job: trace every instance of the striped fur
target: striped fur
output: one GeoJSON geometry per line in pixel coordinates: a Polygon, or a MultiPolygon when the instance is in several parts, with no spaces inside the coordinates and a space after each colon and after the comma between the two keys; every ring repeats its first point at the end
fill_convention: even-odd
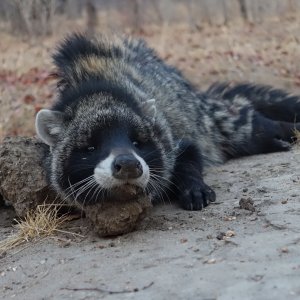
{"type": "MultiPolygon", "coordinates": [[[[261,86],[246,84],[235,85],[223,84],[214,84],[205,92],[199,91],[176,69],[166,64],[142,40],[123,37],[100,37],[91,40],[76,34],[67,38],[60,46],[54,56],[54,60],[59,78],[59,98],[50,111],[42,112],[37,118],[36,125],[39,136],[52,147],[48,169],[53,187],[64,196],[68,187],[93,174],[96,165],[113,151],[119,140],[126,140],[126,150],[135,151],[149,166],[154,182],[147,183],[146,190],[155,198],[169,197],[169,190],[174,191],[181,206],[186,209],[199,210],[215,199],[215,194],[204,182],[202,176],[203,167],[221,163],[232,157],[277,151],[289,150],[294,127],[299,128],[299,124],[292,122],[300,111],[299,97],[290,95],[283,91],[261,86]],[[70,181],[68,174],[75,172],[79,161],[83,166],[85,155],[90,165],[86,164],[87,169],[82,176],[76,176],[70,181]],[[85,154],[84,149],[90,148],[91,143],[102,144],[95,154],[85,154]],[[137,140],[141,149],[134,149],[128,144],[128,140],[137,140]],[[99,142],[95,136],[103,139],[99,142]]],[[[85,200],[71,196],[77,201],[90,203],[105,198],[104,194],[93,198],[87,194],[85,200]]]]}

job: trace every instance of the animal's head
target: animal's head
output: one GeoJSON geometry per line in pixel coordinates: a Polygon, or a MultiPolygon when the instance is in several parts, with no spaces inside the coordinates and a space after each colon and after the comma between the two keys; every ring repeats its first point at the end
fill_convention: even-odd
{"type": "Polygon", "coordinates": [[[51,149],[51,168],[50,175],[52,184],[58,192],[83,204],[93,203],[109,197],[109,191],[128,185],[148,190],[161,188],[168,183],[164,179],[168,177],[168,160],[171,155],[171,143],[163,129],[156,123],[156,107],[154,98],[137,105],[127,98],[126,101],[117,101],[112,95],[104,93],[98,93],[87,96],[79,97],[78,101],[69,101],[65,99],[51,110],[43,109],[36,116],[36,128],[38,135],[51,149]]]}

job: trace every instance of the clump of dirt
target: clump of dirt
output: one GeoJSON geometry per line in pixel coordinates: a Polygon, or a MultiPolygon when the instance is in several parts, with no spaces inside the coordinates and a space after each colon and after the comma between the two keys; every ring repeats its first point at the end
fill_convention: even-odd
{"type": "Polygon", "coordinates": [[[46,145],[34,138],[16,137],[9,137],[4,139],[4,143],[0,145],[0,193],[5,201],[9,202],[14,208],[18,216],[25,217],[27,213],[41,204],[45,203],[55,203],[57,196],[51,189],[46,179],[46,174],[42,164],[49,150],[46,145]]]}
{"type": "Polygon", "coordinates": [[[247,211],[255,212],[256,210],[254,206],[254,202],[252,198],[250,197],[246,198],[241,198],[239,202],[239,207],[242,209],[249,210],[247,211]]]}
{"type": "Polygon", "coordinates": [[[129,186],[124,188],[113,191],[109,201],[88,206],[84,208],[87,217],[91,220],[94,230],[101,236],[112,236],[127,233],[133,231],[144,217],[152,206],[149,197],[142,192],[129,186]]]}
{"type": "Polygon", "coordinates": [[[224,232],[219,232],[216,237],[218,240],[223,240],[226,235],[226,233],[224,232]]]}

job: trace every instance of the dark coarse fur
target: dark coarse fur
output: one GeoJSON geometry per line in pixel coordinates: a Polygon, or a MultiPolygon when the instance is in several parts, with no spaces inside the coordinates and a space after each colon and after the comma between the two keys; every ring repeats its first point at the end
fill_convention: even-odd
{"type": "MultiPolygon", "coordinates": [[[[59,78],[60,96],[52,110],[62,112],[61,129],[55,138],[55,142],[51,147],[52,151],[49,171],[52,184],[58,192],[67,195],[66,189],[93,174],[94,165],[108,155],[112,145],[116,139],[137,140],[140,145],[135,150],[146,162],[150,169],[150,181],[146,189],[159,198],[166,196],[171,189],[176,194],[180,204],[185,209],[198,210],[215,200],[215,194],[204,182],[202,176],[203,167],[225,162],[228,158],[254,154],[288,150],[292,141],[293,130],[300,127],[295,121],[299,120],[300,104],[299,98],[269,87],[247,84],[232,85],[226,84],[214,84],[205,92],[200,92],[174,68],[163,62],[142,40],[114,37],[101,37],[91,40],[76,34],[64,40],[54,57],[59,78]],[[153,122],[142,107],[146,101],[153,98],[156,100],[156,114],[153,122]],[[98,146],[102,151],[89,153],[88,149],[98,146]]],[[[97,189],[93,186],[85,190],[85,199],[75,199],[82,202],[99,201],[97,189]]]]}

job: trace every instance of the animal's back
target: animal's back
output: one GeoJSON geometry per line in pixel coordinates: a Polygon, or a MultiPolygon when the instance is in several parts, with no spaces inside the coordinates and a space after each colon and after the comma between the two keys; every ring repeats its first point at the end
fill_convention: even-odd
{"type": "Polygon", "coordinates": [[[180,71],[164,62],[152,49],[148,47],[144,41],[139,39],[123,38],[123,42],[126,48],[124,59],[127,65],[126,67],[132,71],[130,79],[137,89],[141,89],[156,100],[158,111],[167,120],[168,124],[172,129],[175,139],[179,140],[186,139],[191,139],[197,143],[202,152],[207,164],[221,163],[225,160],[219,145],[223,138],[216,129],[207,96],[203,93],[197,93],[197,89],[182,75],[180,71]]]}

